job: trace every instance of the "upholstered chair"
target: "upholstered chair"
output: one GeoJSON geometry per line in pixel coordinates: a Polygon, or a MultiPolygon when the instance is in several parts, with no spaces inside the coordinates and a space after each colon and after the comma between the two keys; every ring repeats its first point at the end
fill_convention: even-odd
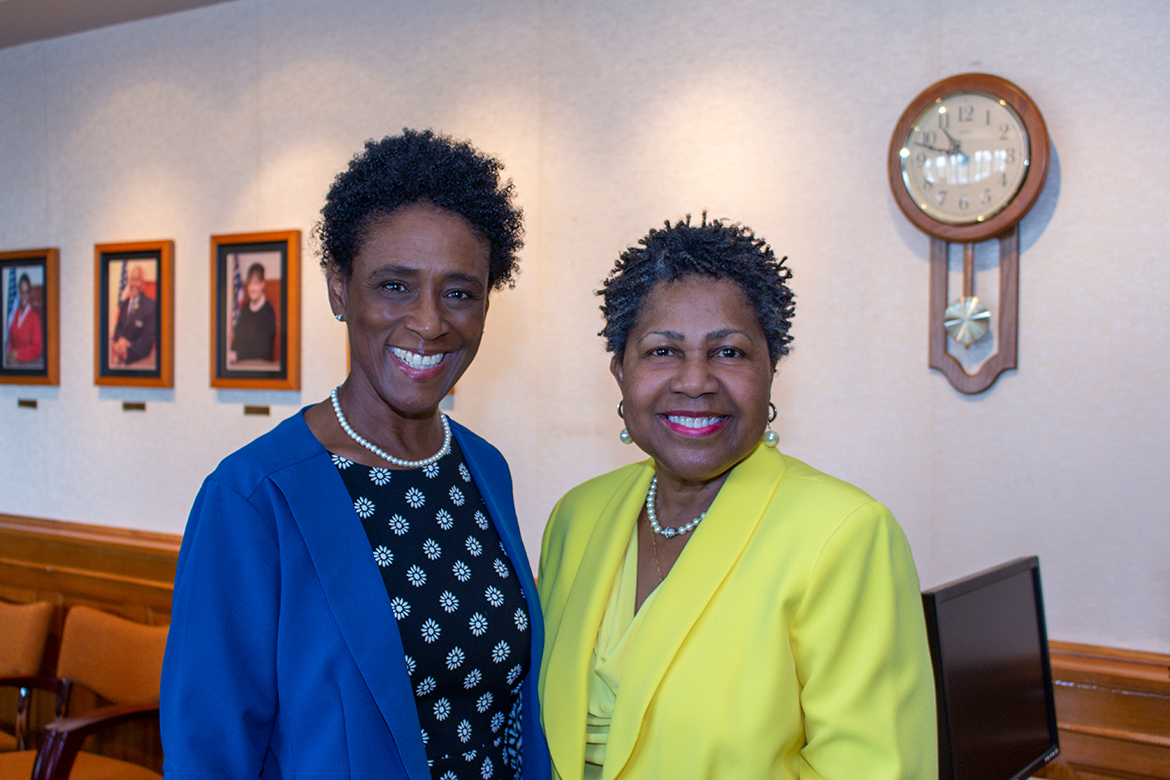
{"type": "Polygon", "coordinates": [[[14,715],[4,712],[2,718],[14,724],[14,734],[0,730],[0,751],[23,750],[27,745],[27,727],[28,699],[27,686],[20,685],[19,678],[35,677],[42,666],[44,650],[53,608],[50,602],[38,602],[26,604],[16,604],[0,601],[0,680],[7,678],[12,680],[13,696],[18,697],[14,715]]]}
{"type": "Polygon", "coordinates": [[[58,720],[48,725],[39,749],[0,754],[0,780],[45,780],[122,778],[126,780],[156,780],[161,776],[143,766],[80,750],[85,739],[103,728],[133,720],[157,720],[159,688],[167,627],[145,625],[84,606],[70,608],[65,620],[55,678],[40,678],[44,685],[38,686],[58,693],[59,701],[76,700],[79,687],[86,689],[100,701],[110,703],[83,714],[58,720]]]}

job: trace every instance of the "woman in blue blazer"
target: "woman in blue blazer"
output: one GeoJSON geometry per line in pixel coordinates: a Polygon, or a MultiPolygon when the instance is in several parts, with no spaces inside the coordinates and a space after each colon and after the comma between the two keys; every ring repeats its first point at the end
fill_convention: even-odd
{"type": "Polygon", "coordinates": [[[520,212],[511,204],[512,184],[498,182],[499,163],[462,144],[428,132],[408,132],[368,146],[333,183],[319,229],[331,308],[349,331],[351,374],[329,399],[306,409],[224,460],[206,480],[192,509],[180,554],[160,700],[167,778],[399,778],[444,780],[548,777],[549,760],[537,710],[536,687],[544,638],[539,603],[516,521],[509,470],[498,450],[440,413],[437,407],[473,359],[482,336],[489,291],[510,284],[521,234],[520,212]]]}

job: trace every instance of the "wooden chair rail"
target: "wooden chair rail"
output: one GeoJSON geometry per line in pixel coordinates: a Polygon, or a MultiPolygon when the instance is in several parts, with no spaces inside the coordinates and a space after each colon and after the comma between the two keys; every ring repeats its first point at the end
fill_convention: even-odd
{"type": "Polygon", "coordinates": [[[1050,649],[1062,754],[1039,775],[1056,780],[1170,780],[1170,655],[1056,641],[1050,641],[1050,649]]]}
{"type": "Polygon", "coordinates": [[[50,628],[41,674],[53,675],[65,614],[69,607],[83,604],[150,625],[168,625],[175,572],[181,538],[175,535],[0,514],[0,599],[18,603],[46,600],[56,605],[50,628]]]}

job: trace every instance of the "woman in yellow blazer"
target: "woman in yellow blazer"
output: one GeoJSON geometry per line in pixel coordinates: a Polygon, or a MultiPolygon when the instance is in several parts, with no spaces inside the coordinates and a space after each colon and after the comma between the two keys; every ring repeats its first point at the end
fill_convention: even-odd
{"type": "Polygon", "coordinates": [[[776,362],[787,351],[793,306],[789,271],[748,228],[704,218],[701,224],[668,223],[622,255],[602,290],[612,370],[622,390],[623,441],[637,443],[651,458],[594,479],[570,491],[555,508],[543,538],[539,586],[547,633],[540,682],[542,717],[556,776],[566,780],[626,778],[824,778],[828,780],[937,779],[934,689],[916,572],[906,538],[888,509],[860,490],[780,453],[769,424],[776,411],[769,401],[776,362]]]}

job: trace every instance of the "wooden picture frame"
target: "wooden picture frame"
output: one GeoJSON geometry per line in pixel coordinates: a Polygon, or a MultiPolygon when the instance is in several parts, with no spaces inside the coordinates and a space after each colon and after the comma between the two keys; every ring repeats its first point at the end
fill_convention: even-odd
{"type": "Polygon", "coordinates": [[[17,251],[0,252],[0,384],[41,385],[55,386],[59,384],[59,368],[58,251],[55,247],[17,251]]]}
{"type": "Polygon", "coordinates": [[[301,235],[299,229],[212,236],[210,252],[211,293],[210,348],[210,385],[221,388],[276,390],[300,390],[300,285],[301,235]]]}
{"type": "Polygon", "coordinates": [[[173,328],[174,242],[170,240],[95,244],[95,385],[173,388],[174,337],[173,328]]]}

